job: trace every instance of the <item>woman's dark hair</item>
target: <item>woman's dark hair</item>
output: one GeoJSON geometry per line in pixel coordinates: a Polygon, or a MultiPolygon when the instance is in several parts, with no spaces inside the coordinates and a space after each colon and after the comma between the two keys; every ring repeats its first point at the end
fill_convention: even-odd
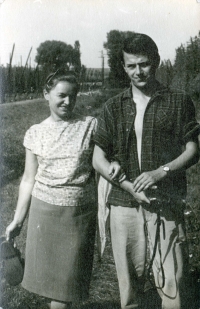
{"type": "Polygon", "coordinates": [[[79,84],[76,73],[73,73],[75,72],[64,69],[58,69],[56,72],[49,74],[45,81],[44,90],[47,90],[45,91],[49,92],[61,81],[65,81],[71,84],[74,84],[76,89],[76,93],[78,93],[80,87],[79,84]]]}
{"type": "Polygon", "coordinates": [[[142,55],[147,56],[149,59],[152,65],[155,70],[158,68],[160,61],[160,56],[158,50],[158,48],[154,41],[148,36],[144,34],[136,33],[132,33],[128,38],[124,39],[122,46],[121,60],[123,64],[124,62],[123,52],[125,52],[129,54],[142,55]]]}

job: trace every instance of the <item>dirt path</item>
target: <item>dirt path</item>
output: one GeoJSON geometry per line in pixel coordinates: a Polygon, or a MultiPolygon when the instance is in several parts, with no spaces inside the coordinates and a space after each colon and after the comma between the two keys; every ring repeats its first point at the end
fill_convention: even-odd
{"type": "Polygon", "coordinates": [[[10,106],[15,105],[19,105],[30,104],[34,104],[36,102],[42,102],[46,100],[42,98],[36,98],[38,99],[26,100],[20,101],[8,102],[1,104],[0,103],[0,108],[2,108],[6,106],[7,108],[10,104],[10,106]]]}

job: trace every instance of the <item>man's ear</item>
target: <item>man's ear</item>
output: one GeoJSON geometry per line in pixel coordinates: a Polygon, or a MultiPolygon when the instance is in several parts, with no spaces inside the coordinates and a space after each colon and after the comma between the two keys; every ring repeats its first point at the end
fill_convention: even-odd
{"type": "Polygon", "coordinates": [[[43,93],[44,97],[48,102],[49,98],[49,94],[44,88],[43,93]]]}

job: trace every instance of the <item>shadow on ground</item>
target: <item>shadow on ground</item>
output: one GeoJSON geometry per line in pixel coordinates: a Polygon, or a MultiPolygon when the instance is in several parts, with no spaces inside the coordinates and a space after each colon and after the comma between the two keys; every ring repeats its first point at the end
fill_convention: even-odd
{"type": "Polygon", "coordinates": [[[120,309],[120,305],[119,303],[115,303],[107,301],[106,302],[92,303],[81,306],[80,309],[120,309]]]}
{"type": "Polygon", "coordinates": [[[0,186],[2,187],[14,180],[20,178],[22,175],[24,170],[25,158],[25,154],[17,155],[15,155],[14,150],[15,149],[11,149],[14,151],[12,153],[5,156],[3,155],[1,156],[0,171],[1,169],[0,186]]]}

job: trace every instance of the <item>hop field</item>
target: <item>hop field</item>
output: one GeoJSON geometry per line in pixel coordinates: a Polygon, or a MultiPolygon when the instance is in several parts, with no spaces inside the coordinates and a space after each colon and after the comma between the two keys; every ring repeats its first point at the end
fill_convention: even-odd
{"type": "MultiPolygon", "coordinates": [[[[23,172],[24,164],[24,157],[23,138],[26,131],[30,126],[43,120],[48,117],[49,113],[48,104],[42,99],[35,99],[35,100],[10,103],[0,105],[1,125],[0,123],[1,135],[0,147],[1,153],[1,164],[0,168],[1,182],[1,186],[0,235],[4,234],[6,225],[12,220],[17,200],[19,183],[23,172]]],[[[115,268],[108,234],[108,241],[104,256],[100,263],[97,253],[97,249],[95,250],[93,274],[92,276],[90,298],[87,302],[81,305],[81,309],[115,309],[119,308],[119,294],[115,268]]],[[[200,263],[199,259],[200,255],[199,230],[200,213],[199,209],[200,199],[200,162],[188,170],[188,193],[186,214],[187,232],[189,241],[190,259],[190,266],[192,275],[188,284],[196,284],[200,279],[199,275],[200,271],[200,263]]],[[[0,302],[0,306],[4,309],[43,309],[47,308],[45,299],[26,291],[19,286],[13,288],[7,284],[2,277],[1,279],[0,302]]],[[[89,96],[82,95],[78,97],[76,110],[80,113],[98,116],[101,109],[102,104],[107,99],[108,95],[107,93],[103,95],[89,96]]],[[[27,219],[26,219],[20,236],[16,239],[18,248],[21,250],[23,257],[25,245],[27,224],[27,219]]],[[[151,300],[156,299],[156,295],[151,291],[149,295],[148,303],[145,308],[151,309],[151,300]]],[[[195,301],[195,290],[191,296],[191,300],[194,305],[194,309],[198,308],[197,297],[195,301]]],[[[80,308],[79,304],[75,304],[73,308],[80,308]]],[[[159,308],[159,300],[157,300],[157,308],[159,308]]]]}

